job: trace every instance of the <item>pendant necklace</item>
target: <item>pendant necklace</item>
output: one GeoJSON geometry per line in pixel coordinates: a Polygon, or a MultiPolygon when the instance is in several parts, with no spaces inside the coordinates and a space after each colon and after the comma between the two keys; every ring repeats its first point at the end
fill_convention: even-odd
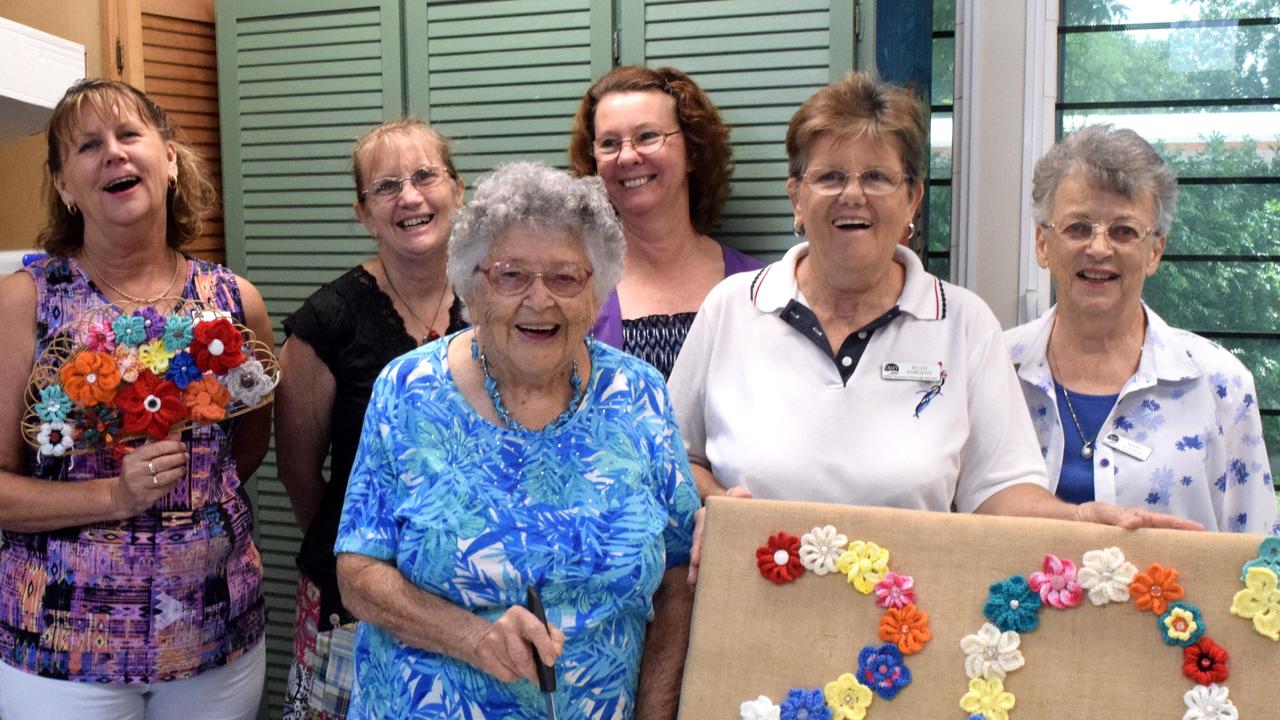
{"type": "Polygon", "coordinates": [[[1062,389],[1067,408],[1072,419],[1074,425],[1082,441],[1082,447],[1080,451],[1080,457],[1085,460],[1091,460],[1094,454],[1093,445],[1096,439],[1087,439],[1084,434],[1077,415],[1070,400],[1070,392],[1065,386],[1059,383],[1062,389]]]}
{"type": "MultiPolygon", "coordinates": [[[[511,416],[502,400],[496,381],[491,374],[485,354],[479,350],[475,333],[471,341],[471,358],[479,363],[483,372],[485,389],[496,412],[506,428],[515,431],[530,431],[511,416]]],[[[549,431],[557,429],[571,418],[581,401],[584,393],[581,379],[578,374],[578,367],[575,359],[571,362],[569,382],[572,392],[568,405],[564,411],[544,427],[540,431],[549,431]]]]}
{"type": "Polygon", "coordinates": [[[428,331],[419,343],[419,345],[441,338],[440,333],[435,330],[433,326],[439,314],[440,305],[449,286],[447,279],[442,286],[440,294],[435,302],[432,323],[424,323],[396,287],[381,257],[379,256],[379,263],[390,290],[400,301],[415,321],[428,331]]]}
{"type": "Polygon", "coordinates": [[[174,287],[179,277],[182,264],[179,260],[180,255],[174,251],[174,270],[168,285],[160,294],[146,298],[137,297],[125,292],[110,282],[102,271],[90,260],[87,248],[82,247],[80,258],[91,274],[99,280],[109,289],[126,300],[140,306],[151,305],[168,296],[174,287]]]}

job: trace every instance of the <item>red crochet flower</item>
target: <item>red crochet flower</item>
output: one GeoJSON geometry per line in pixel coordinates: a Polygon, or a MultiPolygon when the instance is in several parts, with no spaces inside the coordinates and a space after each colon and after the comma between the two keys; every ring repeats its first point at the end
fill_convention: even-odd
{"type": "Polygon", "coordinates": [[[756,552],[757,563],[760,573],[767,579],[779,585],[791,582],[804,573],[804,568],[800,555],[800,538],[781,531],[768,538],[767,545],[758,548],[756,552]]]}
{"type": "Polygon", "coordinates": [[[244,360],[243,345],[243,337],[225,317],[216,320],[201,322],[195,326],[190,352],[201,372],[212,372],[217,375],[225,375],[229,370],[242,364],[244,360]]]}
{"type": "Polygon", "coordinates": [[[156,440],[166,437],[175,423],[187,417],[187,408],[182,399],[181,392],[173,382],[161,379],[148,370],[142,370],[135,382],[124,386],[115,396],[115,403],[124,411],[124,430],[129,433],[144,433],[156,440]]]}
{"type": "Polygon", "coordinates": [[[1197,642],[1184,648],[1184,675],[1200,685],[1220,684],[1225,682],[1229,674],[1229,657],[1227,651],[1205,636],[1197,642]]]}

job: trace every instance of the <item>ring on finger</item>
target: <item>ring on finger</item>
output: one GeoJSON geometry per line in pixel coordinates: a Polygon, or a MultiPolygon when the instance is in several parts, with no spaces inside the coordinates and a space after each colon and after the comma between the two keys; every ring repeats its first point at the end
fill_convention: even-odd
{"type": "Polygon", "coordinates": [[[152,480],[153,486],[158,486],[159,484],[157,475],[152,475],[152,480]]]}
{"type": "Polygon", "coordinates": [[[147,464],[148,471],[154,476],[157,476],[158,472],[154,466],[153,462],[149,460],[147,464]]]}

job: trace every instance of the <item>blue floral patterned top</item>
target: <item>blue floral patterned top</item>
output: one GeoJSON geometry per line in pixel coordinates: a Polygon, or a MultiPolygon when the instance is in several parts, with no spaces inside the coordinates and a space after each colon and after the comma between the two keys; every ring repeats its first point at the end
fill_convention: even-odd
{"type": "MultiPolygon", "coordinates": [[[[700,504],[663,380],[653,368],[604,344],[590,342],[592,372],[582,405],[568,422],[551,431],[510,431],[481,418],[459,392],[447,365],[448,337],[403,355],[384,368],[374,387],[346,497],[336,548],[394,563],[413,584],[492,621],[512,606],[523,603],[529,583],[539,586],[549,619],[566,633],[565,649],[557,665],[556,705],[564,718],[632,718],[641,652],[654,594],[665,570],[688,563],[694,515],[700,504]]],[[[350,718],[544,718],[546,710],[537,686],[524,680],[506,684],[459,660],[409,647],[378,626],[361,622],[356,639],[356,684],[350,718]]]]}

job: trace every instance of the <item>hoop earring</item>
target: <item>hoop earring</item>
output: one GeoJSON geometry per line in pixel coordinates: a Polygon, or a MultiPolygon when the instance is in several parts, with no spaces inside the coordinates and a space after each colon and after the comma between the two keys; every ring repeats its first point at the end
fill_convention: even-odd
{"type": "Polygon", "coordinates": [[[913,221],[909,222],[907,239],[909,240],[915,237],[916,233],[916,228],[913,221]]]}
{"type": "Polygon", "coordinates": [[[66,202],[66,208],[68,212],[72,217],[78,214],[78,209],[74,202],[66,202]]]}
{"type": "Polygon", "coordinates": [[[805,228],[803,223],[797,220],[793,222],[793,235],[801,238],[805,236],[805,228]]]}

